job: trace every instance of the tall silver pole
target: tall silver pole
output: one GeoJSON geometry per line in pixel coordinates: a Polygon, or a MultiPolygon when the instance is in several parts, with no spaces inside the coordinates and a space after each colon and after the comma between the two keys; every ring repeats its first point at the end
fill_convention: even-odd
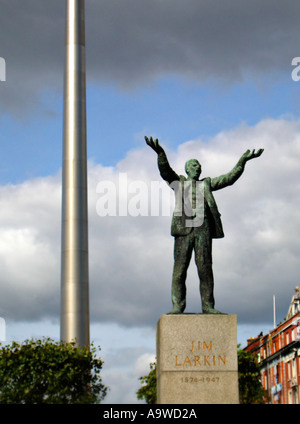
{"type": "Polygon", "coordinates": [[[89,345],[89,288],[88,265],[88,222],[87,199],[87,165],[86,142],[86,86],[85,63],[85,33],[84,0],[65,0],[66,9],[65,60],[64,91],[63,160],[62,191],[62,229],[61,252],[61,339],[67,342],[74,341],[81,346],[89,345]]]}
{"type": "Polygon", "coordinates": [[[274,330],[276,327],[276,310],[275,299],[275,295],[273,295],[273,320],[274,330]]]}

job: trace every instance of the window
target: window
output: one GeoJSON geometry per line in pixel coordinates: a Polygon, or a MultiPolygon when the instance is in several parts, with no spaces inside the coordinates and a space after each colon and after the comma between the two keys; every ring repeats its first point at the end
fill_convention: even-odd
{"type": "Polygon", "coordinates": [[[289,381],[292,377],[291,365],[291,361],[290,361],[286,363],[287,367],[287,375],[289,381]]]}
{"type": "Polygon", "coordinates": [[[290,376],[295,377],[296,375],[296,360],[294,357],[291,364],[291,371],[292,375],[290,376]]]}
{"type": "Polygon", "coordinates": [[[264,377],[264,388],[267,389],[268,388],[267,375],[265,372],[264,377]]]}
{"type": "Polygon", "coordinates": [[[279,342],[279,349],[281,349],[283,347],[282,342],[282,334],[283,333],[279,334],[278,338],[279,342]]]}
{"type": "Polygon", "coordinates": [[[280,364],[277,364],[276,369],[276,382],[279,383],[281,382],[280,369],[280,364]]]}

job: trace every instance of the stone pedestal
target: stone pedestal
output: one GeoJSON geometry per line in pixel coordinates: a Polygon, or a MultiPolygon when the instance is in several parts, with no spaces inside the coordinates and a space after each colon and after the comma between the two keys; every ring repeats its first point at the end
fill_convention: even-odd
{"type": "Polygon", "coordinates": [[[181,314],[182,315],[162,315],[157,325],[156,333],[157,341],[157,404],[239,404],[238,385],[237,354],[237,315],[181,314]]]}

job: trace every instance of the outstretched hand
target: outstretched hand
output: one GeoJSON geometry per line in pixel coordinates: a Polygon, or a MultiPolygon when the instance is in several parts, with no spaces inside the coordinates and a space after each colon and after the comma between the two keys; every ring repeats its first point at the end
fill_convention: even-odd
{"type": "Polygon", "coordinates": [[[161,152],[163,152],[163,148],[160,145],[158,139],[153,140],[153,139],[151,136],[149,140],[149,138],[145,136],[146,137],[144,137],[147,144],[158,154],[161,152]]]}
{"type": "Polygon", "coordinates": [[[252,159],[259,157],[263,153],[264,149],[259,149],[256,153],[254,149],[252,152],[248,149],[242,156],[242,158],[245,162],[252,159]]]}

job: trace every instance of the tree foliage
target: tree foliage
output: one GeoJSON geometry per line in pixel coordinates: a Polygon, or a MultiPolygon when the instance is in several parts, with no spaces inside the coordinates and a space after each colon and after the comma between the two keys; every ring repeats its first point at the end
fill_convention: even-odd
{"type": "Polygon", "coordinates": [[[265,404],[266,392],[261,383],[260,367],[255,353],[246,351],[242,349],[238,345],[238,367],[239,395],[241,404],[265,404]]]}
{"type": "Polygon", "coordinates": [[[140,400],[145,400],[147,404],[155,404],[156,402],[156,363],[154,362],[150,364],[150,371],[148,375],[146,376],[140,377],[139,379],[142,383],[142,385],[138,391],[137,392],[137,399],[140,400]]]}
{"type": "Polygon", "coordinates": [[[96,357],[96,348],[92,345],[88,348],[80,348],[74,343],[55,342],[49,338],[41,340],[27,340],[21,344],[14,342],[8,345],[0,345],[0,404],[65,404],[88,403],[100,403],[105,397],[107,389],[102,383],[100,373],[103,364],[102,360],[96,357]]]}
{"type": "MultiPolygon", "coordinates": [[[[257,360],[257,356],[253,353],[245,351],[238,346],[238,373],[239,391],[240,403],[245,404],[261,404],[265,403],[266,393],[261,384],[260,377],[260,369],[257,360]]],[[[137,398],[140,400],[145,400],[147,404],[156,404],[156,362],[150,364],[150,371],[148,375],[139,378],[142,385],[137,392],[137,398]]]]}

